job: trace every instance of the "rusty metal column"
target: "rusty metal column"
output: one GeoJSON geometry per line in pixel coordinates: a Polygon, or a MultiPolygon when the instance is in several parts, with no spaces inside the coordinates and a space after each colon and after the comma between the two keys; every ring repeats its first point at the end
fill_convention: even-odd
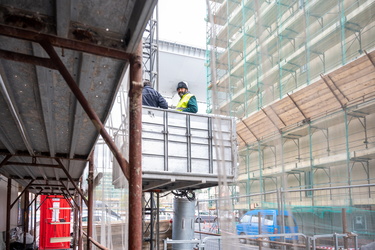
{"type": "Polygon", "coordinates": [[[93,198],[93,185],[94,165],[93,161],[94,155],[94,151],[92,151],[92,152],[89,159],[89,167],[88,180],[87,178],[88,184],[88,214],[87,233],[87,250],[91,250],[92,248],[91,243],[89,240],[90,237],[92,237],[93,223],[93,207],[94,209],[93,203],[94,205],[93,198]]]}
{"type": "Polygon", "coordinates": [[[34,235],[33,239],[34,237],[34,244],[36,241],[36,231],[37,225],[36,227],[37,223],[37,201],[39,194],[36,194],[35,200],[34,203],[34,226],[33,231],[34,235]]]}
{"type": "Polygon", "coordinates": [[[10,221],[11,213],[10,215],[11,209],[11,181],[12,183],[11,178],[8,178],[7,193],[7,209],[6,226],[6,250],[10,250],[10,221]]]}
{"type": "Polygon", "coordinates": [[[129,108],[129,165],[130,169],[129,188],[129,249],[136,250],[142,250],[142,163],[142,147],[141,143],[142,127],[142,90],[143,86],[142,79],[142,41],[140,41],[137,51],[130,60],[130,75],[129,108]]]}
{"type": "Polygon", "coordinates": [[[73,222],[74,220],[73,229],[73,244],[73,249],[76,249],[77,244],[77,240],[79,232],[78,228],[79,226],[77,222],[78,222],[79,205],[79,201],[78,196],[76,193],[73,198],[75,200],[74,205],[75,203],[74,209],[74,213],[73,222]]]}
{"type": "Polygon", "coordinates": [[[23,207],[24,205],[23,212],[23,245],[26,250],[26,233],[30,232],[29,231],[28,229],[29,225],[29,208],[28,210],[29,204],[29,193],[28,189],[26,189],[23,198],[23,207]]]}
{"type": "Polygon", "coordinates": [[[78,243],[78,250],[83,250],[83,234],[82,230],[83,232],[82,225],[82,214],[83,210],[82,208],[83,200],[81,196],[78,197],[79,203],[79,216],[80,214],[79,219],[79,226],[78,243]]]}

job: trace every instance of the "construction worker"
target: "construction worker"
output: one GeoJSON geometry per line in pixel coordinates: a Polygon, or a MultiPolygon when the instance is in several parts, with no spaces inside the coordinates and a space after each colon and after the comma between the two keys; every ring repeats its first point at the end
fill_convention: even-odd
{"type": "Polygon", "coordinates": [[[188,86],[187,82],[183,81],[182,81],[177,84],[177,92],[181,99],[180,100],[176,107],[177,110],[180,111],[193,113],[197,113],[198,111],[198,107],[196,99],[196,97],[188,91],[188,86]]]}
{"type": "Polygon", "coordinates": [[[142,105],[160,108],[167,109],[168,109],[168,105],[167,101],[163,98],[161,94],[154,89],[152,88],[151,83],[149,80],[144,80],[144,84],[143,82],[144,87],[142,91],[142,105]]]}

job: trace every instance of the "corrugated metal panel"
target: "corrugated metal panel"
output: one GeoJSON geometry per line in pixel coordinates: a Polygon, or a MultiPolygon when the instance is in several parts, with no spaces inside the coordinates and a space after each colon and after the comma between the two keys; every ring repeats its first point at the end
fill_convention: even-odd
{"type": "Polygon", "coordinates": [[[120,1],[58,1],[39,0],[35,1],[0,0],[0,7],[0,130],[0,174],[13,178],[25,187],[33,180],[30,187],[37,192],[36,187],[50,186],[45,191],[51,193],[53,189],[59,194],[66,184],[69,189],[73,186],[67,181],[68,175],[61,169],[61,164],[65,167],[74,181],[78,181],[82,174],[89,156],[99,135],[97,130],[70,89],[61,74],[62,67],[52,60],[42,44],[52,47],[65,67],[103,124],[106,120],[128,64],[128,60],[139,44],[145,26],[157,1],[138,1],[134,0],[120,1]],[[58,180],[65,180],[63,184],[58,180]],[[55,160],[60,159],[61,163],[55,160]]]}

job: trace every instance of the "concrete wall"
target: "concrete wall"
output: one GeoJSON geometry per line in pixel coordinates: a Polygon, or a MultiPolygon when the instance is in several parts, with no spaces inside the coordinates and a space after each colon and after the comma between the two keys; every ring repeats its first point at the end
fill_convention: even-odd
{"type": "MultiPolygon", "coordinates": [[[[0,227],[0,232],[2,232],[6,230],[6,222],[7,210],[6,212],[7,206],[7,178],[1,175],[0,176],[0,227]]],[[[17,226],[17,221],[18,207],[16,203],[11,211],[11,228],[13,228],[17,226]]],[[[13,202],[16,198],[18,194],[18,192],[16,186],[18,186],[18,184],[14,181],[12,181],[12,195],[11,202],[13,202]]]]}
{"type": "Polygon", "coordinates": [[[205,51],[201,49],[179,44],[161,41],[159,41],[159,92],[164,96],[167,101],[169,106],[176,106],[180,98],[177,94],[176,87],[178,82],[185,81],[189,83],[189,91],[196,96],[198,104],[198,113],[206,113],[206,95],[207,97],[206,85],[205,51]]]}

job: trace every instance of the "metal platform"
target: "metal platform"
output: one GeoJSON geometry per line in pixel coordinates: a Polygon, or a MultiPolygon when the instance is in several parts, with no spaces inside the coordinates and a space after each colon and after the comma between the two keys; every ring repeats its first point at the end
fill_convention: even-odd
{"type": "MultiPolygon", "coordinates": [[[[142,110],[142,181],[143,191],[154,192],[162,192],[174,190],[193,190],[216,186],[219,184],[219,181],[233,182],[236,177],[237,159],[237,142],[235,121],[233,117],[218,116],[203,114],[194,114],[175,111],[170,109],[166,110],[144,106],[142,110]]],[[[113,183],[116,188],[124,187],[125,179],[116,161],[114,161],[113,176],[113,183]]],[[[115,140],[119,148],[121,148],[123,154],[127,159],[129,145],[125,136],[119,132],[115,140]]]]}
{"type": "Polygon", "coordinates": [[[218,185],[220,176],[230,182],[234,181],[237,162],[237,150],[235,124],[234,119],[230,117],[196,114],[180,112],[147,107],[143,107],[142,122],[142,160],[143,182],[143,191],[150,191],[157,190],[164,191],[180,189],[194,190],[218,185]]]}

